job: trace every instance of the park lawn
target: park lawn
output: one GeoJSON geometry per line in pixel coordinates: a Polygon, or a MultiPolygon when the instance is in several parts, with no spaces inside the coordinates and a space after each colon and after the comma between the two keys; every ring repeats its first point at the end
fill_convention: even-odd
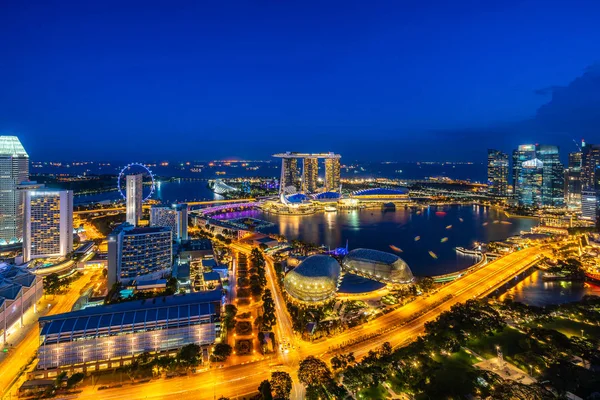
{"type": "Polygon", "coordinates": [[[552,329],[564,334],[569,337],[574,336],[581,336],[581,332],[583,328],[585,338],[586,337],[592,337],[600,340],[600,326],[591,325],[583,322],[574,321],[562,318],[554,318],[552,321],[543,323],[542,326],[547,329],[552,329]]]}
{"type": "Polygon", "coordinates": [[[391,396],[387,389],[381,385],[361,390],[357,395],[357,399],[385,399],[391,397],[391,396]]]}
{"type": "Polygon", "coordinates": [[[523,352],[523,350],[519,345],[519,340],[528,338],[526,335],[508,326],[501,331],[491,336],[469,341],[466,347],[471,349],[483,357],[488,358],[492,358],[497,356],[497,350],[496,346],[499,346],[505,358],[512,358],[517,354],[523,352]]]}

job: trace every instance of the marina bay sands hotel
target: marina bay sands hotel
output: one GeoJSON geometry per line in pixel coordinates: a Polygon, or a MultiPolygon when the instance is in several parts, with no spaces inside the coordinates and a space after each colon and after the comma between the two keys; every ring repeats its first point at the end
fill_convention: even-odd
{"type": "Polygon", "coordinates": [[[324,187],[324,192],[335,192],[339,193],[341,191],[340,168],[340,161],[341,155],[332,153],[305,153],[288,152],[274,154],[273,157],[282,158],[280,186],[280,196],[283,196],[297,193],[310,194],[316,193],[322,191],[323,189],[318,188],[318,181],[319,159],[324,159],[325,168],[324,187]],[[300,161],[302,161],[302,171],[300,168],[300,161]]]}

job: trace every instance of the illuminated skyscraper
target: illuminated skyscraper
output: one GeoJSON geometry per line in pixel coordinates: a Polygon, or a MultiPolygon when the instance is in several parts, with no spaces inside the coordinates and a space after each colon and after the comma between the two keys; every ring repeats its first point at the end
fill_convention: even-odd
{"type": "Polygon", "coordinates": [[[303,171],[302,188],[303,193],[313,193],[317,190],[318,174],[318,158],[305,158],[303,161],[304,165],[303,171]]]}
{"type": "Polygon", "coordinates": [[[565,201],[569,206],[579,208],[581,204],[581,192],[582,188],[581,181],[582,152],[573,152],[569,154],[569,162],[568,167],[565,171],[565,201]]]}
{"type": "Polygon", "coordinates": [[[488,177],[489,193],[494,196],[506,197],[508,193],[508,178],[509,162],[507,154],[498,150],[488,149],[488,177]]]}
{"type": "Polygon", "coordinates": [[[295,193],[300,190],[300,173],[298,165],[298,158],[293,157],[289,158],[282,158],[282,167],[280,185],[280,192],[288,194],[295,193]]]}
{"type": "Polygon", "coordinates": [[[526,145],[520,145],[517,149],[513,151],[512,159],[513,163],[513,194],[516,199],[519,199],[521,196],[522,188],[520,185],[519,179],[521,172],[523,162],[531,160],[535,158],[535,145],[530,144],[526,145]]]}
{"type": "Polygon", "coordinates": [[[126,222],[127,222],[136,227],[142,216],[143,184],[143,174],[126,175],[126,222]]]}
{"type": "Polygon", "coordinates": [[[21,239],[23,234],[23,218],[22,195],[17,189],[19,184],[29,179],[29,159],[28,155],[17,137],[13,136],[0,136],[0,244],[6,243],[15,242],[21,239]]]}
{"type": "Polygon", "coordinates": [[[335,192],[340,191],[341,187],[340,168],[340,161],[339,157],[334,158],[325,158],[325,185],[326,191],[333,191],[335,192]]]}
{"type": "Polygon", "coordinates": [[[585,190],[595,189],[596,174],[599,166],[600,166],[600,145],[589,144],[583,143],[582,150],[582,159],[581,172],[582,188],[587,189],[585,190]]]}
{"type": "Polygon", "coordinates": [[[543,178],[542,187],[542,205],[549,206],[559,207],[564,205],[564,168],[562,163],[560,162],[558,146],[550,145],[536,145],[536,156],[543,164],[543,170],[542,174],[543,178]]]}
{"type": "Polygon", "coordinates": [[[150,210],[150,225],[158,227],[162,226],[171,228],[173,239],[179,242],[183,240],[184,241],[188,239],[188,219],[187,204],[174,204],[170,207],[152,207],[150,210]]]}
{"type": "Polygon", "coordinates": [[[513,152],[513,179],[516,198],[521,205],[538,207],[543,206],[562,206],[564,203],[564,169],[559,159],[559,151],[557,146],[547,145],[520,145],[518,149],[513,152]]]}
{"type": "Polygon", "coordinates": [[[68,190],[32,189],[23,192],[24,210],[23,260],[27,262],[35,258],[64,256],[73,251],[73,192],[68,190]]]}

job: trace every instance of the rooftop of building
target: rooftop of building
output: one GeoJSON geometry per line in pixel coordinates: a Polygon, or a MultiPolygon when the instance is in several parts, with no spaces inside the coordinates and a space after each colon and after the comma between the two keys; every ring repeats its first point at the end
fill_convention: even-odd
{"type": "Polygon", "coordinates": [[[368,188],[366,189],[359,190],[352,193],[354,196],[377,195],[408,195],[408,190],[404,188],[368,188]]]}
{"type": "Polygon", "coordinates": [[[45,322],[70,319],[84,317],[100,316],[110,314],[117,314],[161,308],[166,308],[194,304],[220,302],[221,298],[221,290],[211,290],[213,291],[198,292],[187,294],[181,294],[168,296],[164,296],[140,300],[92,307],[76,311],[42,317],[38,318],[40,322],[45,322]]]}
{"type": "Polygon", "coordinates": [[[213,258],[209,258],[211,259],[203,259],[202,258],[201,263],[203,267],[209,267],[213,268],[217,266],[216,260],[213,258]]]}
{"type": "Polygon", "coordinates": [[[336,154],[332,152],[320,153],[309,153],[289,152],[279,153],[273,154],[273,157],[280,158],[337,158],[341,158],[341,154],[336,154]]]}
{"type": "Polygon", "coordinates": [[[28,155],[18,138],[19,137],[13,136],[0,136],[0,156],[9,156],[14,157],[23,156],[28,157],[28,155]]]}
{"type": "Polygon", "coordinates": [[[171,228],[167,227],[136,227],[126,222],[119,225],[115,228],[111,234],[116,234],[120,233],[124,231],[126,235],[137,235],[158,233],[171,232],[171,228]]]}
{"type": "Polygon", "coordinates": [[[358,249],[351,250],[346,256],[347,259],[361,260],[386,264],[392,264],[402,259],[394,254],[377,250],[362,248],[356,248],[358,249]]]}
{"type": "Polygon", "coordinates": [[[337,260],[331,256],[320,254],[310,256],[303,260],[297,267],[293,269],[293,272],[307,278],[314,277],[327,277],[335,279],[339,278],[341,268],[337,260]]]}
{"type": "Polygon", "coordinates": [[[329,199],[336,199],[340,198],[340,194],[341,193],[328,191],[329,192],[324,192],[312,195],[314,199],[318,200],[329,199]]]}
{"type": "Polygon", "coordinates": [[[203,273],[203,277],[204,281],[217,281],[221,278],[220,277],[219,273],[215,271],[210,271],[212,272],[205,272],[203,273]]]}

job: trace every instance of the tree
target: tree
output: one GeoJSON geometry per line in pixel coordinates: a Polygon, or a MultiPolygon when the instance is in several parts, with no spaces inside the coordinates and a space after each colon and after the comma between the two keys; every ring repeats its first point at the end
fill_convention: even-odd
{"type": "Polygon", "coordinates": [[[67,380],[67,388],[71,388],[74,387],[83,380],[85,376],[83,373],[79,372],[77,372],[69,377],[67,380]]]}
{"type": "Polygon", "coordinates": [[[172,277],[168,279],[166,286],[166,291],[165,289],[166,294],[170,295],[176,293],[178,288],[178,283],[177,278],[173,277],[172,277]]]}
{"type": "Polygon", "coordinates": [[[68,287],[68,282],[61,280],[57,273],[51,273],[44,278],[44,288],[47,294],[55,295],[59,293],[66,287],[68,287]]]}
{"type": "Polygon", "coordinates": [[[272,329],[273,325],[275,325],[276,321],[275,310],[275,304],[270,290],[266,289],[262,297],[263,303],[263,309],[262,330],[268,331],[272,329]]]}
{"type": "Polygon", "coordinates": [[[224,361],[230,356],[232,352],[232,348],[229,344],[225,343],[220,343],[216,344],[213,350],[213,354],[212,354],[217,361],[224,361]]]}
{"type": "Polygon", "coordinates": [[[309,356],[300,362],[298,374],[299,381],[308,387],[319,387],[328,385],[332,378],[331,372],[325,362],[313,356],[309,356]]]}
{"type": "Polygon", "coordinates": [[[261,399],[264,400],[272,400],[273,398],[271,392],[271,386],[269,380],[265,380],[260,383],[258,389],[261,395],[261,399]]]}
{"type": "Polygon", "coordinates": [[[432,277],[426,277],[422,279],[421,279],[418,284],[422,292],[425,293],[429,292],[434,287],[435,283],[432,277]]]}
{"type": "Polygon", "coordinates": [[[274,399],[279,400],[285,400],[289,399],[293,384],[291,376],[287,373],[282,371],[271,372],[271,378],[270,383],[271,385],[271,389],[274,394],[274,399]]]}
{"type": "Polygon", "coordinates": [[[199,345],[194,343],[192,343],[182,347],[179,351],[177,355],[177,360],[183,365],[187,368],[192,367],[199,365],[200,361],[200,353],[201,349],[199,345]]]}

